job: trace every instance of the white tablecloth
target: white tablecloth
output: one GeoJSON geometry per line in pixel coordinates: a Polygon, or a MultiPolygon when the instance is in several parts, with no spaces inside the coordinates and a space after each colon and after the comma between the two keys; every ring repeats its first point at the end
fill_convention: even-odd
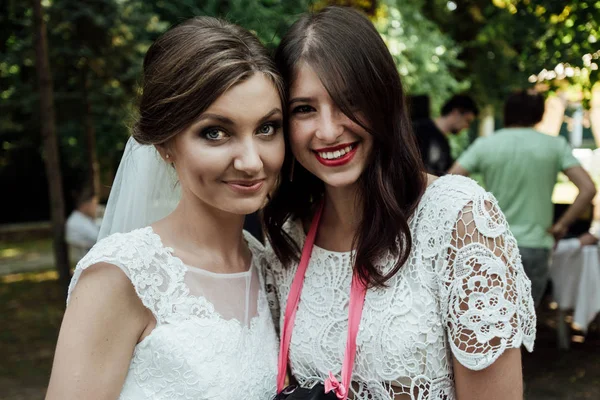
{"type": "Polygon", "coordinates": [[[586,246],[582,248],[578,239],[568,239],[560,241],[554,253],[550,273],[553,285],[554,298],[561,310],[574,309],[573,321],[582,331],[587,331],[588,325],[600,311],[600,248],[595,245],[586,246]]]}

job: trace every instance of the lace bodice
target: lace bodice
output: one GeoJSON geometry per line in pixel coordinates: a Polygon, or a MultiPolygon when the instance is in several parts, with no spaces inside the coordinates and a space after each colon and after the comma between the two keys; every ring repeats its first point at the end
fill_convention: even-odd
{"type": "MultiPolygon", "coordinates": [[[[368,289],[357,341],[357,352],[353,375],[352,398],[368,400],[419,399],[454,400],[455,396],[452,363],[453,358],[468,368],[478,370],[488,367],[508,348],[516,348],[524,344],[531,352],[533,348],[536,320],[528,279],[524,273],[516,243],[494,198],[470,179],[457,176],[446,176],[438,179],[428,187],[415,213],[409,222],[413,240],[413,247],[408,261],[383,289],[368,289]]],[[[290,347],[290,363],[293,376],[304,386],[323,381],[331,370],[339,378],[346,342],[348,306],[352,271],[351,254],[329,251],[315,246],[306,275],[290,347]]],[[[282,323],[290,285],[297,267],[283,268],[270,248],[266,248],[264,261],[269,301],[280,328],[282,323]]],[[[306,239],[300,221],[288,221],[284,228],[301,247],[306,239]]],[[[392,267],[395,259],[388,255],[377,264],[385,271],[392,267]]]]}
{"type": "MultiPolygon", "coordinates": [[[[238,274],[215,274],[187,266],[172,254],[173,250],[163,246],[159,236],[149,227],[122,234],[114,234],[99,242],[77,265],[69,290],[70,295],[83,271],[90,266],[102,262],[113,264],[120,268],[131,281],[142,302],[153,314],[157,323],[153,331],[136,346],[119,400],[171,399],[175,400],[234,399],[244,398],[270,400],[276,389],[278,343],[263,287],[262,274],[257,272],[257,263],[253,262],[249,271],[238,274]],[[234,291],[236,281],[241,282],[245,289],[234,291]]],[[[246,233],[246,239],[255,259],[263,250],[261,244],[246,233]]]]}

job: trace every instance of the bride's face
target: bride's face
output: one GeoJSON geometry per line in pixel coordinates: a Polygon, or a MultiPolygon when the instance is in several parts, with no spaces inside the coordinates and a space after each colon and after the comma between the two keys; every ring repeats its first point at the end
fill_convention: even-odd
{"type": "Polygon", "coordinates": [[[220,210],[236,214],[249,214],[255,212],[265,204],[267,196],[275,184],[283,162],[285,149],[282,128],[282,118],[281,101],[277,90],[271,81],[261,73],[257,73],[246,80],[232,87],[217,99],[187,130],[176,136],[168,147],[169,159],[174,163],[182,189],[182,196],[220,210]]]}

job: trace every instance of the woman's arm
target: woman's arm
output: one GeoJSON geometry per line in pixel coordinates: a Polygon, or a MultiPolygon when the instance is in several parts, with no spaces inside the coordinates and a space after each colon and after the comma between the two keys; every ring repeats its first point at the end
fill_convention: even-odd
{"type": "Polygon", "coordinates": [[[521,359],[521,350],[516,348],[512,348],[505,351],[495,362],[485,369],[477,371],[469,369],[465,367],[455,360],[453,362],[456,393],[458,400],[523,400],[523,394],[522,376],[521,359]]]}
{"type": "Polygon", "coordinates": [[[123,271],[111,264],[99,263],[84,271],[71,296],[62,324],[59,336],[46,400],[95,399],[117,399],[120,393],[130,364],[133,351],[135,346],[154,319],[148,309],[144,307],[133,286],[123,271]]]}
{"type": "Polygon", "coordinates": [[[447,256],[441,289],[445,300],[447,333],[453,355],[455,385],[458,400],[473,400],[477,399],[492,400],[523,400],[523,390],[520,347],[523,345],[532,352],[536,326],[536,319],[529,281],[523,270],[516,241],[508,229],[508,225],[493,196],[481,191],[460,211],[447,256]]]}

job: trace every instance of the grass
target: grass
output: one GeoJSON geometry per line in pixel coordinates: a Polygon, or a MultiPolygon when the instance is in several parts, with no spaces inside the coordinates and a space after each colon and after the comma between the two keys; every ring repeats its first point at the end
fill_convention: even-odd
{"type": "Polygon", "coordinates": [[[30,259],[44,253],[52,252],[52,240],[49,238],[44,238],[42,239],[37,239],[22,241],[0,241],[0,263],[19,261],[30,259]]]}
{"type": "MultiPolygon", "coordinates": [[[[19,388],[37,389],[40,393],[44,392],[49,378],[56,341],[65,305],[64,292],[58,282],[56,271],[13,274],[0,277],[0,337],[0,353],[2,357],[0,364],[0,393],[6,394],[23,390],[19,388]]],[[[33,399],[33,393],[23,398],[33,399]]]]}

